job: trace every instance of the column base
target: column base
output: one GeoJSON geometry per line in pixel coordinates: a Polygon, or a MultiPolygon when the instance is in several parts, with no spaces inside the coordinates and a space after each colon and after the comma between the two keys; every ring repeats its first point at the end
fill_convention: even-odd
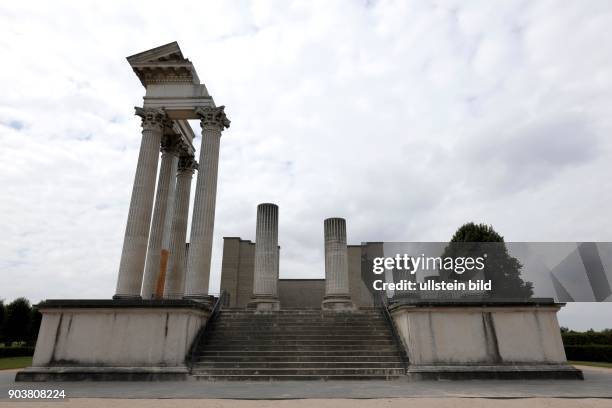
{"type": "Polygon", "coordinates": [[[182,299],[188,300],[204,304],[211,305],[211,306],[215,303],[215,299],[214,296],[204,295],[190,295],[188,296],[182,296],[182,299]]]}
{"type": "Polygon", "coordinates": [[[263,296],[259,295],[252,298],[250,302],[246,305],[248,309],[255,309],[256,312],[271,312],[280,310],[280,303],[277,297],[271,296],[263,296]]]}
{"type": "Polygon", "coordinates": [[[111,298],[114,300],[142,300],[142,297],[139,295],[124,295],[116,294],[111,298]]]}
{"type": "Polygon", "coordinates": [[[351,300],[350,295],[343,295],[336,294],[332,295],[326,295],[322,303],[322,308],[324,311],[341,312],[347,312],[356,311],[357,309],[351,300]]]}

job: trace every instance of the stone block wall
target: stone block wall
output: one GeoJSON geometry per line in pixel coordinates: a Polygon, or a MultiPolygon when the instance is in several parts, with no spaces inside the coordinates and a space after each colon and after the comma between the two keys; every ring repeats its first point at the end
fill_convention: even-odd
{"type": "MultiPolygon", "coordinates": [[[[254,255],[255,243],[238,237],[224,237],[224,242],[221,277],[221,290],[225,290],[229,293],[230,307],[245,307],[252,297],[253,291],[254,255]]],[[[325,288],[325,279],[279,279],[279,297],[281,308],[319,308],[323,299],[325,288]]],[[[349,245],[347,249],[348,253],[349,284],[351,297],[357,307],[369,307],[373,306],[372,296],[362,278],[361,269],[361,245],[349,245]]],[[[323,261],[320,266],[322,275],[324,275],[323,261]]]]}

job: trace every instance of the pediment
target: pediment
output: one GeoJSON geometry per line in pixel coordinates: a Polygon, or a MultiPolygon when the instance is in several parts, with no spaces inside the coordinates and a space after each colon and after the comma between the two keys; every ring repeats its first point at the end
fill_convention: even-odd
{"type": "Polygon", "coordinates": [[[199,79],[192,63],[189,59],[185,58],[177,42],[176,41],[152,49],[129,56],[127,60],[144,86],[154,83],[175,82],[187,82],[195,84],[200,84],[199,79]]]}
{"type": "Polygon", "coordinates": [[[127,57],[128,62],[132,65],[139,65],[148,63],[169,62],[175,62],[188,61],[183,55],[178,43],[175,41],[170,43],[127,57]]]}

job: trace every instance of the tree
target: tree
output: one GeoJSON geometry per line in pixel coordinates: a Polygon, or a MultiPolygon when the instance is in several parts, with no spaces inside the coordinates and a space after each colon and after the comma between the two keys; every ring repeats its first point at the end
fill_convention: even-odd
{"type": "MultiPolygon", "coordinates": [[[[450,257],[454,258],[461,257],[479,257],[486,254],[484,276],[486,280],[491,280],[492,284],[490,295],[495,298],[514,299],[527,299],[533,295],[533,283],[523,281],[520,276],[522,267],[521,263],[515,258],[509,255],[502,236],[495,231],[492,226],[484,224],[476,224],[471,222],[463,225],[454,234],[442,257],[450,257]]],[[[462,275],[450,274],[455,280],[468,280],[478,272],[473,270],[462,275]]],[[[447,280],[452,277],[446,273],[443,277],[447,280]]]]}
{"type": "Polygon", "coordinates": [[[31,311],[31,320],[30,329],[27,340],[30,345],[35,346],[42,319],[42,315],[36,306],[32,306],[31,311]]]}
{"type": "Polygon", "coordinates": [[[10,344],[15,341],[28,341],[31,329],[32,317],[32,312],[30,302],[25,298],[18,298],[6,306],[6,320],[4,333],[6,342],[10,344]]]}
{"type": "Polygon", "coordinates": [[[4,330],[6,318],[6,311],[4,303],[4,300],[0,299],[0,343],[4,343],[5,332],[4,330]]]}

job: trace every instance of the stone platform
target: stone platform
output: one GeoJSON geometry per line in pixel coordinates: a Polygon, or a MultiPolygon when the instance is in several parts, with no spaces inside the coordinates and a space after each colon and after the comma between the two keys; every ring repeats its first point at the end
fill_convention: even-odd
{"type": "Polygon", "coordinates": [[[39,304],[43,317],[32,367],[18,372],[16,381],[126,380],[131,381],[206,379],[211,380],[337,380],[405,378],[409,380],[518,379],[582,379],[582,372],[567,364],[556,315],[562,305],[537,299],[526,302],[416,301],[392,304],[390,311],[394,325],[383,318],[378,308],[366,308],[350,313],[331,312],[318,309],[288,309],[260,314],[244,309],[222,309],[218,317],[209,322],[213,297],[202,302],[189,300],[53,300],[39,304]],[[206,336],[197,335],[206,324],[206,336]],[[408,355],[407,367],[399,358],[408,355]]]}
{"type": "Polygon", "coordinates": [[[188,300],[155,300],[122,299],[118,300],[51,300],[42,302],[38,307],[43,316],[35,351],[32,367],[19,372],[16,377],[16,381],[83,380],[179,380],[188,378],[188,370],[185,360],[190,347],[200,328],[204,326],[209,317],[212,299],[206,302],[199,302],[188,300]]]}
{"type": "Polygon", "coordinates": [[[532,299],[521,302],[460,300],[451,301],[439,300],[414,300],[396,303],[389,308],[411,363],[407,371],[408,378],[419,380],[466,379],[582,379],[582,372],[567,364],[566,358],[556,314],[563,304],[554,303],[551,299],[532,299]]]}

